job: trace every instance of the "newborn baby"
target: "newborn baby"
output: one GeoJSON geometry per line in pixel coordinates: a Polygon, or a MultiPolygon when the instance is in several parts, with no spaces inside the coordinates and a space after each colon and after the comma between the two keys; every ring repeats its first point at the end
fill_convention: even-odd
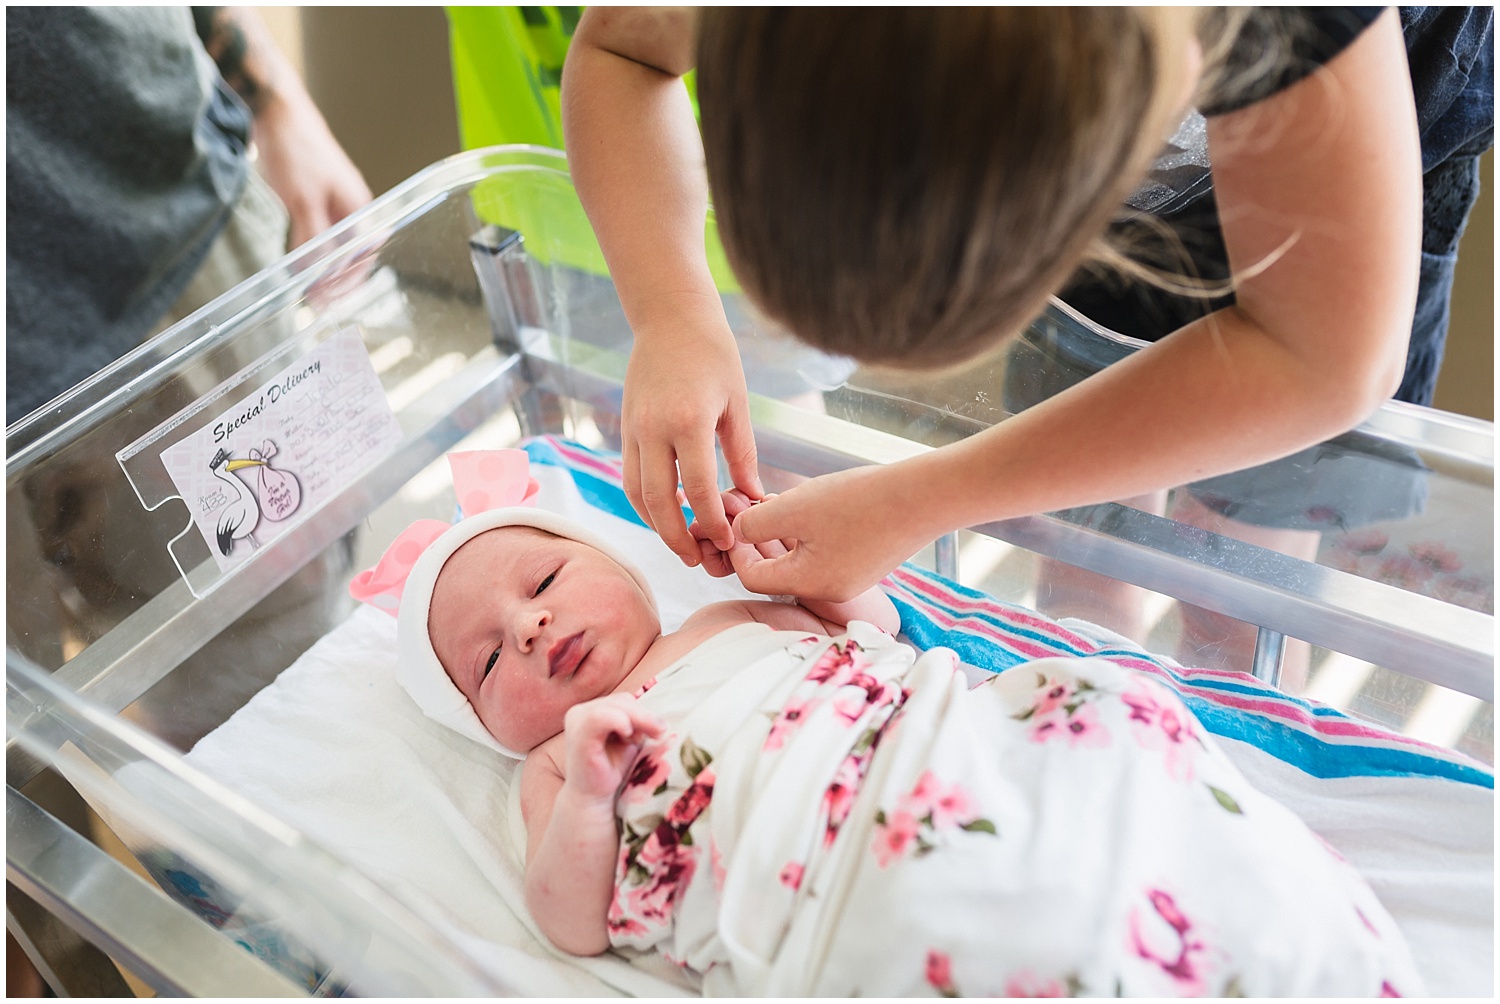
{"type": "MultiPolygon", "coordinates": [[[[1364,880],[1286,809],[1250,787],[1171,689],[1104,659],[1045,659],[1014,668],[968,690],[951,651],[919,653],[891,637],[899,625],[892,603],[877,589],[845,604],[739,601],[710,605],[664,636],[648,584],[617,548],[581,526],[544,510],[510,507],[473,516],[442,532],[416,560],[399,601],[399,679],[427,715],[494,749],[521,758],[527,905],[547,938],[568,953],[657,952],[713,995],[1367,995],[1422,992],[1401,934],[1364,880]]],[[[704,561],[739,570],[767,555],[740,543],[723,555],[704,541],[704,561]]],[[[731,519],[750,503],[740,494],[724,495],[731,519]]]]}
{"type": "MultiPolygon", "coordinates": [[[[409,584],[401,605],[401,681],[430,715],[513,757],[524,757],[521,805],[528,833],[527,900],[536,920],[555,945],[575,954],[596,954],[610,947],[606,920],[618,843],[613,801],[643,741],[663,734],[662,719],[639,706],[634,695],[697,646],[733,626],[757,622],[774,630],[834,636],[859,619],[893,635],[900,627],[894,604],[877,588],[847,603],[734,601],[711,604],[692,614],[675,633],[663,634],[648,583],[618,550],[584,528],[550,512],[519,507],[485,513],[464,521],[429,548],[412,573],[413,582],[435,572],[428,603],[409,584]]],[[[704,541],[705,561],[736,570],[784,549],[740,543],[723,554],[704,541]]],[[[737,491],[724,493],[723,502],[732,519],[751,502],[737,491]]]]}

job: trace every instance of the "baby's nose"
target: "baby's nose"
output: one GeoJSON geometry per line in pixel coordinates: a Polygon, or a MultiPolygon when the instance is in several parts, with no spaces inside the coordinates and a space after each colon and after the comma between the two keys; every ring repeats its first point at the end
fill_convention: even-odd
{"type": "Polygon", "coordinates": [[[519,643],[523,651],[530,651],[537,642],[551,621],[550,613],[544,609],[532,608],[523,612],[517,630],[519,643]]]}

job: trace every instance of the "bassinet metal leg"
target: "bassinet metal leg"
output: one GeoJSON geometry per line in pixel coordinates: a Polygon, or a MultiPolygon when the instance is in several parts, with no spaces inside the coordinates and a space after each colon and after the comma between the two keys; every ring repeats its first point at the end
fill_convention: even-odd
{"type": "MultiPolygon", "coordinates": [[[[523,351],[529,333],[534,336],[545,328],[545,317],[538,288],[538,279],[520,233],[490,224],[483,227],[469,239],[470,254],[490,321],[494,343],[504,353],[523,351]]],[[[557,395],[538,391],[529,365],[523,365],[528,387],[519,398],[518,417],[525,435],[562,431],[563,400],[557,395]]]]}
{"type": "Polygon", "coordinates": [[[1251,673],[1254,677],[1273,686],[1278,686],[1287,639],[1285,635],[1262,627],[1258,629],[1256,647],[1253,657],[1251,673]]]}
{"type": "Polygon", "coordinates": [[[934,543],[934,556],[935,570],[939,574],[956,581],[958,576],[957,555],[957,533],[949,533],[938,538],[934,543]]]}

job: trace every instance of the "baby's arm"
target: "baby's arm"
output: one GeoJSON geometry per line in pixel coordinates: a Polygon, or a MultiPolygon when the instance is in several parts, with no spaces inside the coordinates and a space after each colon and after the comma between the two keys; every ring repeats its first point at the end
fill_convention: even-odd
{"type": "MultiPolygon", "coordinates": [[[[797,605],[822,625],[818,629],[831,634],[840,633],[854,619],[868,622],[893,635],[900,632],[900,619],[893,603],[877,585],[847,601],[837,602],[797,597],[797,605]]],[[[704,536],[696,521],[688,528],[698,542],[704,569],[716,577],[742,573],[748,568],[760,562],[787,553],[787,546],[778,539],[755,545],[736,540],[729,551],[722,551],[704,536]]],[[[726,516],[731,520],[754,504],[738,489],[720,493],[726,516]]],[[[775,606],[786,608],[786,604],[773,604],[768,611],[765,604],[757,603],[753,612],[756,619],[778,628],[800,629],[805,625],[777,623],[775,606]]]]}
{"type": "Polygon", "coordinates": [[[613,694],[571,707],[565,716],[562,765],[547,750],[536,749],[523,765],[521,805],[528,835],[525,893],[527,905],[543,932],[559,949],[578,955],[597,955],[609,947],[607,920],[619,843],[615,812],[615,797],[643,739],[661,735],[663,723],[637,705],[630,695],[613,694]]]}

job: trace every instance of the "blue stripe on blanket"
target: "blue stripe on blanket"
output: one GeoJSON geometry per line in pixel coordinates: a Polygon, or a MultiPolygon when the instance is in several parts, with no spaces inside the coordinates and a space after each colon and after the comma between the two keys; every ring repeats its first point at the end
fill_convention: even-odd
{"type": "MultiPolygon", "coordinates": [[[[1322,778],[1357,776],[1427,776],[1494,788],[1493,771],[1457,753],[1403,737],[1329,707],[1316,705],[1255,682],[1210,677],[1176,669],[1140,650],[1106,646],[1082,648],[1045,632],[1006,621],[1008,606],[932,572],[909,565],[902,572],[964,598],[966,602],[949,606],[929,596],[920,597],[921,604],[958,623],[947,625],[900,594],[912,592],[899,584],[887,589],[900,612],[903,632],[921,649],[941,646],[953,649],[966,664],[997,673],[1039,657],[1014,651],[1003,640],[974,633],[978,625],[1014,638],[1017,643],[1043,647],[1058,656],[1095,656],[1148,664],[1160,670],[1157,677],[1174,688],[1210,733],[1248,743],[1314,776],[1322,778]],[[1323,724],[1310,727],[1245,708],[1228,706],[1214,695],[1277,704],[1287,711],[1334,723],[1349,722],[1367,735],[1320,735],[1310,729],[1331,727],[1323,724]],[[975,610],[973,603],[983,603],[989,610],[975,610]]],[[[1039,619],[1035,613],[1013,608],[1028,620],[1039,619]]]]}
{"type": "MultiPolygon", "coordinates": [[[[914,566],[903,566],[903,575],[918,578],[942,596],[922,595],[888,580],[885,585],[900,614],[903,633],[919,648],[948,647],[967,664],[996,673],[1033,660],[1044,654],[1078,657],[1097,656],[1150,665],[1159,680],[1174,687],[1209,732],[1246,743],[1319,778],[1358,776],[1417,776],[1443,778],[1490,788],[1494,786],[1493,771],[1455,752],[1405,738],[1329,707],[1312,704],[1246,678],[1233,679],[1176,668],[1140,650],[1092,644],[1033,611],[1013,605],[914,566]],[[1287,717],[1233,706],[1235,699],[1280,707],[1287,717]],[[1358,727],[1362,735],[1338,734],[1345,725],[1358,727]],[[1306,718],[1314,723],[1287,719],[1306,718]]],[[[619,485],[619,456],[553,437],[538,437],[523,444],[533,462],[567,469],[583,498],[594,507],[639,526],[644,526],[619,485]]]]}
{"type": "MultiPolygon", "coordinates": [[[[531,461],[540,464],[559,467],[567,470],[584,500],[596,508],[641,527],[650,529],[633,508],[619,483],[581,469],[559,449],[560,444],[565,449],[597,458],[601,466],[618,467],[618,457],[598,452],[574,442],[547,436],[528,440],[523,446],[531,461]]],[[[693,517],[690,509],[683,508],[684,518],[690,521],[693,517]]]]}

